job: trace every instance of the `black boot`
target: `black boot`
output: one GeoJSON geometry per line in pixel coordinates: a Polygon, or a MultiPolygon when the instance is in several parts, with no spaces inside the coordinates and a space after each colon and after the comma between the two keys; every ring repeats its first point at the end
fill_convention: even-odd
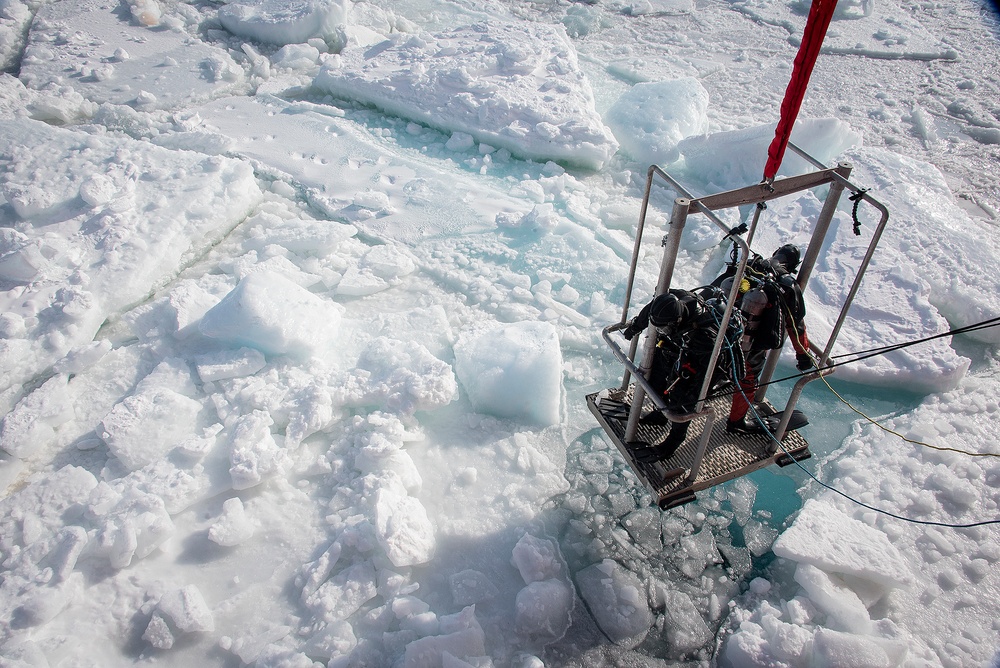
{"type": "Polygon", "coordinates": [[[674,455],[680,444],[669,445],[665,442],[653,448],[650,448],[635,452],[636,461],[647,463],[653,463],[669,459],[674,455]]]}
{"type": "Polygon", "coordinates": [[[668,420],[662,412],[658,410],[655,410],[640,418],[639,422],[644,425],[651,426],[660,426],[668,424],[668,420]]]}
{"type": "Polygon", "coordinates": [[[638,461],[647,462],[655,462],[669,459],[673,456],[684,441],[686,436],[687,428],[678,429],[676,424],[664,441],[655,447],[646,450],[636,457],[638,461]]]}
{"type": "Polygon", "coordinates": [[[741,435],[757,435],[764,434],[765,430],[757,420],[746,417],[736,420],[727,420],[726,429],[727,432],[741,435]]]}

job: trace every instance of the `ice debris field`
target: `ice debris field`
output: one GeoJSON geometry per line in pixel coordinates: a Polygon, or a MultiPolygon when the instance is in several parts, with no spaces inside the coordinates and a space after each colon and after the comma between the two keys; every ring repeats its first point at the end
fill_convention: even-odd
{"type": "MultiPolygon", "coordinates": [[[[619,320],[646,169],[657,163],[703,195],[758,182],[804,19],[795,7],[765,0],[704,5],[681,0],[579,3],[298,0],[237,0],[225,4],[147,0],[9,1],[0,12],[0,551],[0,666],[512,667],[569,666],[993,666],[1000,643],[1000,529],[1000,512],[999,329],[938,338],[839,368],[830,383],[870,419],[857,416],[824,387],[804,396],[813,460],[735,480],[671,511],[660,511],[585,408],[584,394],[620,383],[621,370],[600,338],[601,327],[619,320]]],[[[834,352],[845,354],[933,336],[998,315],[999,24],[988,3],[841,2],[792,140],[825,164],[852,163],[852,178],[889,206],[893,219],[834,352]]],[[[810,336],[825,339],[870,237],[870,217],[858,237],[845,200],[806,292],[810,336]]],[[[808,192],[769,204],[753,248],[764,255],[785,242],[806,247],[823,194],[808,192]]],[[[674,281],[685,288],[705,284],[721,270],[729,252],[713,225],[694,217],[674,281]]],[[[652,296],[662,250],[652,234],[637,269],[637,303],[652,296]]],[[[664,226],[674,192],[654,192],[651,225],[664,226]]],[[[782,175],[812,169],[789,153],[782,175]]]]}

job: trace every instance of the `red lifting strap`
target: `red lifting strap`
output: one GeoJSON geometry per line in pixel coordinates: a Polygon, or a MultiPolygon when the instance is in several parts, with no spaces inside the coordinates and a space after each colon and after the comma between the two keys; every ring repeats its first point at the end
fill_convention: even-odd
{"type": "Polygon", "coordinates": [[[768,149],[768,158],[764,171],[764,180],[770,182],[776,174],[781,164],[789,138],[807,88],[810,76],[828,28],[838,0],[813,0],[798,52],[794,61],[792,74],[781,106],[780,117],[773,140],[768,149]]]}

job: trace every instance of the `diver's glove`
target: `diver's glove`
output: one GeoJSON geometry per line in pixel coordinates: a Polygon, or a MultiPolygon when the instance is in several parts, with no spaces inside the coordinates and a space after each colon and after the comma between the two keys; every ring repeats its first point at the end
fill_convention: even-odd
{"type": "Polygon", "coordinates": [[[806,352],[796,354],[796,368],[801,371],[807,371],[815,368],[815,363],[811,355],[806,352]]]}
{"type": "Polygon", "coordinates": [[[622,334],[626,340],[631,341],[641,330],[637,328],[634,319],[628,323],[626,327],[622,330],[622,334]]]}

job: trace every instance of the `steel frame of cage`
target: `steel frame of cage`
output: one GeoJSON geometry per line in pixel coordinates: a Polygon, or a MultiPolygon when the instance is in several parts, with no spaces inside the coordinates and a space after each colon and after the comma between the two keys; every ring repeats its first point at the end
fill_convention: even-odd
{"type": "MultiPolygon", "coordinates": [[[[806,384],[831,373],[833,369],[824,369],[889,219],[888,209],[865,190],[849,181],[853,166],[845,161],[829,169],[793,143],[789,147],[819,170],[698,198],[690,194],[684,186],[657,165],[649,166],[620,322],[605,327],[601,334],[615,356],[625,367],[621,388],[626,390],[633,376],[636,381],[625,436],[625,443],[634,441],[645,396],[673,422],[685,422],[705,414],[707,420],[699,441],[693,466],[688,479],[692,484],[697,477],[716,415],[706,401],[713,374],[706,373],[694,414],[675,414],[667,412],[664,402],[651,387],[647,379],[654,354],[656,335],[646,335],[641,365],[634,362],[640,337],[632,338],[627,353],[610,334],[626,327],[634,282],[653,185],[657,177],[673,188],[680,196],[673,200],[673,208],[662,243],[664,249],[654,297],[670,289],[682,235],[689,215],[699,213],[704,215],[738,245],[742,252],[710,359],[709,369],[713,368],[719,356],[739,286],[749,258],[749,249],[756,231],[762,206],[757,206],[745,240],[724,224],[714,212],[722,209],[760,204],[805,190],[829,184],[829,189],[798,272],[797,281],[804,291],[811,275],[843,192],[847,189],[879,211],[881,216],[829,337],[822,349],[811,343],[812,351],[818,355],[817,370],[803,375],[795,384],[786,403],[781,421],[774,434],[774,448],[785,434],[793,410],[806,384]]],[[[779,348],[768,354],[759,382],[761,390],[754,400],[762,401],[780,355],[779,348]]]]}

